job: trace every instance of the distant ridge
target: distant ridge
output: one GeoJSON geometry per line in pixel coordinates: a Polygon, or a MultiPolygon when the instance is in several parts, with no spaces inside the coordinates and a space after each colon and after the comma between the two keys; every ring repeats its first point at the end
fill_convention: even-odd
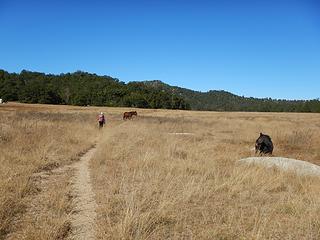
{"type": "Polygon", "coordinates": [[[182,97],[189,103],[192,110],[234,111],[249,111],[272,112],[320,112],[320,103],[319,99],[309,100],[285,100],[283,99],[279,100],[268,98],[241,97],[229,92],[222,90],[212,90],[205,92],[196,91],[175,86],[171,86],[159,80],[151,80],[149,81],[143,81],[144,85],[150,86],[156,89],[170,92],[182,97]]]}
{"type": "Polygon", "coordinates": [[[24,70],[19,73],[10,73],[0,69],[0,98],[6,101],[18,101],[28,103],[57,104],[104,106],[135,107],[144,108],[183,109],[218,111],[246,111],[269,112],[320,112],[320,103],[319,99],[311,100],[277,100],[269,98],[262,99],[250,97],[241,97],[226,91],[211,90],[207,92],[196,91],[166,84],[159,80],[143,81],[134,81],[127,84],[109,76],[100,76],[86,72],[79,71],[72,73],[61,74],[57,75],[34,72],[24,70]]]}

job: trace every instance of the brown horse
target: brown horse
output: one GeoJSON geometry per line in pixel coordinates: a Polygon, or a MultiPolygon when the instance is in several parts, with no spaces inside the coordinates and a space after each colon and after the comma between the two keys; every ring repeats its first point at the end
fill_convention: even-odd
{"type": "Polygon", "coordinates": [[[123,116],[123,120],[128,119],[132,119],[132,116],[137,116],[137,112],[135,111],[132,111],[128,112],[124,112],[123,116]]]}

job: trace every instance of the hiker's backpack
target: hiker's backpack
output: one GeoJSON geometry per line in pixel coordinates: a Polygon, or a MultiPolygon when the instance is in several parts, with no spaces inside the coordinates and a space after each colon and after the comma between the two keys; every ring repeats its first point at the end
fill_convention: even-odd
{"type": "Polygon", "coordinates": [[[99,117],[99,122],[105,122],[105,120],[104,115],[100,114],[99,117]]]}

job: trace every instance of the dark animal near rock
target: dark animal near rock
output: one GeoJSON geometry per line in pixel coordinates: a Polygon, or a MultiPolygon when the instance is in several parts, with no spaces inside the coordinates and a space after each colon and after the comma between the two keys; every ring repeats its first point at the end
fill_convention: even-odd
{"type": "Polygon", "coordinates": [[[274,147],[271,139],[270,136],[266,135],[262,133],[260,133],[260,135],[258,139],[256,141],[255,146],[255,150],[257,154],[259,151],[260,155],[261,153],[266,154],[272,154],[273,150],[273,146],[274,147]]]}
{"type": "Polygon", "coordinates": [[[135,111],[132,111],[128,112],[124,112],[123,116],[123,120],[128,119],[132,119],[132,116],[137,116],[137,112],[135,111]]]}

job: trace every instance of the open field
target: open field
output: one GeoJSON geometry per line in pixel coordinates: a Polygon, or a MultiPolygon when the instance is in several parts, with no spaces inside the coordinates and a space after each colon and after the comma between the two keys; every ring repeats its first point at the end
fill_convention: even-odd
{"type": "Polygon", "coordinates": [[[296,114],[234,113],[164,111],[147,112],[135,121],[129,121],[106,132],[98,149],[96,157],[92,161],[92,176],[98,204],[97,231],[97,239],[273,239],[320,239],[320,187],[318,178],[300,177],[275,170],[237,165],[236,160],[253,155],[252,149],[260,131],[272,135],[275,146],[274,155],[303,159],[319,164],[320,156],[320,115],[296,114]],[[176,132],[193,134],[167,134],[176,132]]]}
{"type": "Polygon", "coordinates": [[[254,155],[253,149],[255,140],[260,132],[268,133],[272,138],[275,146],[274,155],[305,160],[320,165],[320,114],[230,113],[155,110],[137,109],[138,117],[131,121],[122,121],[121,113],[130,109],[14,104],[0,105],[0,239],[65,239],[72,231],[70,221],[74,206],[71,191],[71,178],[75,174],[71,168],[62,173],[57,170],[76,162],[82,154],[96,143],[96,153],[90,161],[90,173],[96,204],[95,234],[97,239],[320,239],[320,191],[319,178],[298,176],[273,169],[267,170],[261,167],[243,166],[236,163],[238,159],[254,155]],[[96,114],[100,111],[105,111],[108,125],[100,133],[96,127],[96,114]]]}

